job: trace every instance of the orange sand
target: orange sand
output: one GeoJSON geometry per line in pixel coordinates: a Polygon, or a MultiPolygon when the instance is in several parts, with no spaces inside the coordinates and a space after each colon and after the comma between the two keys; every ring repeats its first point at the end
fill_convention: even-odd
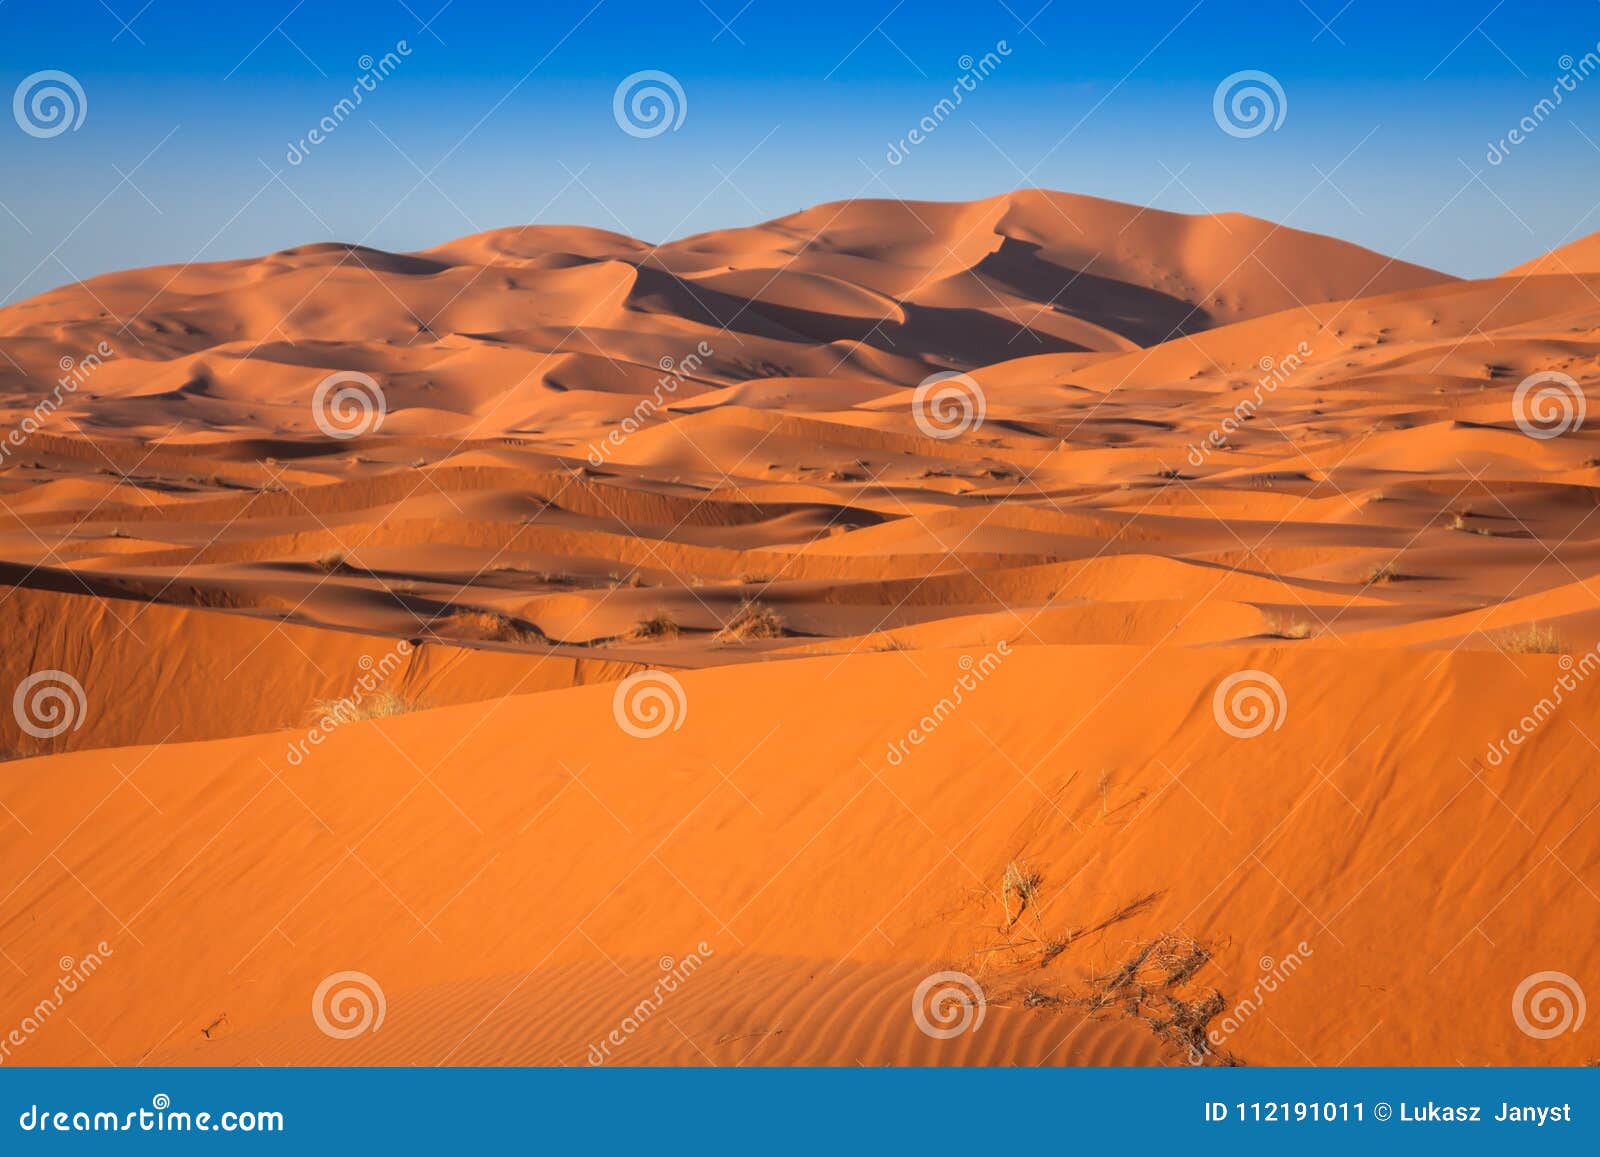
{"type": "Polygon", "coordinates": [[[963,205],[854,202],[657,247],[588,228],[505,229],[408,255],[321,244],[247,261],[111,274],[0,310],[0,418],[17,430],[73,363],[83,377],[0,466],[0,692],[45,669],[69,672],[85,691],[77,727],[42,739],[0,711],[0,1030],[35,1020],[3,1063],[265,1063],[1574,1064],[1600,1057],[1593,1023],[1543,1040],[1518,1029],[1512,994],[1540,971],[1584,979],[1600,929],[1600,738],[1584,655],[1600,641],[1597,442],[1588,428],[1537,440],[1513,421],[1513,393],[1529,373],[1592,376],[1600,348],[1600,282],[1593,238],[1495,279],[1467,282],[1244,216],[1193,217],[1037,191],[963,205]],[[331,372],[359,370],[382,385],[382,427],[348,440],[318,430],[311,395],[331,372]],[[913,388],[946,369],[968,372],[984,396],[984,423],[945,439],[918,424],[913,388]],[[918,982],[942,970],[968,974],[986,1001],[977,1031],[931,1036],[912,1013],[918,982]],[[331,1036],[311,1013],[319,983],[347,970],[370,977],[386,1007],[376,1031],[331,1036]],[[1265,672],[1283,693],[1263,734],[1241,739],[1218,724],[1216,689],[1238,671],[1265,672]],[[666,671],[681,691],[664,734],[639,739],[617,721],[621,680],[666,671]],[[1496,749],[1564,676],[1574,685],[1522,743],[1496,749]],[[99,968],[40,1019],[38,1003],[92,952],[99,968]],[[369,676],[365,715],[307,738],[369,676]],[[645,1017],[638,1006],[689,960],[695,968],[645,1017]]]}

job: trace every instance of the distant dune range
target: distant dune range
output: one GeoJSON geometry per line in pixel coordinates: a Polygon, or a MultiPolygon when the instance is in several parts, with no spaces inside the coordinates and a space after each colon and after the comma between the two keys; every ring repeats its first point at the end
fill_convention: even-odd
{"type": "Polygon", "coordinates": [[[660,245],[577,226],[500,229],[409,255],[324,243],[253,259],[112,273],[0,309],[0,589],[0,693],[43,671],[68,672],[84,692],[59,734],[0,715],[0,1039],[50,992],[60,963],[104,941],[115,951],[4,1063],[580,1063],[676,963],[706,944],[704,966],[604,1059],[609,1063],[768,1064],[1579,1063],[1600,1058],[1593,1025],[1545,1039],[1517,1030],[1512,993],[1536,972],[1582,973],[1600,933],[1600,784],[1596,784],[1600,438],[1517,391],[1535,373],[1589,384],[1600,356],[1600,241],[1588,237],[1491,280],[1463,281],[1341,242],[1238,215],[1191,216],[1036,190],[965,204],[856,201],[660,245]],[[321,1030],[309,1010],[319,981],[350,969],[381,983],[388,1007],[379,1030],[346,1040],[321,1030]],[[930,1036],[911,1014],[918,981],[942,970],[976,977],[988,1002],[977,1032],[930,1036]],[[683,690],[666,734],[636,739],[615,717],[620,680],[666,670],[683,690]],[[1266,672],[1283,691],[1262,734],[1244,739],[1219,725],[1214,694],[1237,672],[1266,672]],[[345,438],[313,398],[333,374],[366,376],[382,392],[382,424],[345,438]],[[982,421],[948,424],[917,392],[934,373],[981,397],[982,421]],[[308,747],[307,734],[366,678],[361,715],[308,747]],[[1260,1000],[1257,983],[1294,956],[1294,975],[1260,1000]]]}

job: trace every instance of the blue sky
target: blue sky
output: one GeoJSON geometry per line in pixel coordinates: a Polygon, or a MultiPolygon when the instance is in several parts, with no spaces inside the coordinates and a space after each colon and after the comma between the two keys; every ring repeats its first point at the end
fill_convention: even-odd
{"type": "Polygon", "coordinates": [[[1554,88],[1569,59],[1600,50],[1600,5],[1590,2],[1262,0],[1124,4],[991,0],[946,4],[888,0],[691,0],[507,3],[433,0],[203,4],[166,0],[10,0],[0,5],[0,79],[7,94],[39,70],[64,70],[79,82],[88,106],[80,128],[41,139],[0,117],[0,301],[13,301],[65,282],[128,266],[232,258],[333,238],[404,251],[480,230],[530,222],[597,225],[654,241],[763,219],[850,196],[969,200],[1035,184],[1187,212],[1240,211],[1335,235],[1461,275],[1487,276],[1600,226],[1600,74],[1581,82],[1497,165],[1485,155],[1554,88]],[[1213,118],[1213,95],[1222,78],[1247,68],[1272,74],[1286,97],[1282,125],[1249,139],[1227,135],[1213,118]],[[619,129],[612,97],[622,78],[646,68],[671,73],[687,98],[681,127],[644,139],[619,129]],[[1004,41],[1009,53],[900,164],[885,156],[963,75],[963,57],[980,58],[1004,41]],[[364,61],[393,51],[402,59],[352,114],[294,165],[286,154],[355,85],[364,61]]]}

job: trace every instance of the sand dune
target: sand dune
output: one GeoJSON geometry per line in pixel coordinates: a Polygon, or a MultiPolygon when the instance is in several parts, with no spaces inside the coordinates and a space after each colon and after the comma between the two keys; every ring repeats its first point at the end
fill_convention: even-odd
{"type": "Polygon", "coordinates": [[[303,246],[257,259],[121,272],[57,290],[0,311],[0,333],[12,358],[0,381],[12,390],[55,384],[62,355],[81,361],[102,347],[115,352],[63,409],[88,428],[157,427],[192,436],[307,432],[304,397],[330,371],[357,371],[380,376],[394,411],[393,428],[474,436],[527,432],[588,414],[597,422],[621,417],[658,380],[663,357],[679,363],[707,344],[679,398],[754,379],[848,376],[906,386],[939,369],[964,369],[1022,354],[1081,350],[1122,351],[1289,307],[1443,282],[1445,276],[1340,242],[1236,215],[1191,217],[1065,194],[1026,192],[963,205],[866,200],[821,206],[768,223],[655,245],[592,229],[532,226],[481,234],[411,255],[333,244],[303,246]]]}
{"type": "Polygon", "coordinates": [[[0,479],[1,689],[17,700],[0,718],[0,1018],[28,1019],[65,956],[104,964],[9,1057],[19,1063],[592,1063],[783,1064],[1580,1063],[1600,1055],[1589,1036],[1518,1032],[1511,995],[1535,973],[1577,974],[1600,926],[1590,682],[1600,638],[1600,445],[1576,411],[1600,356],[1600,283],[1585,240],[1495,279],[1463,281],[1237,214],[1196,218],[1035,190],[967,204],[852,202],[659,245],[577,226],[498,230],[409,255],[319,243],[252,260],[114,273],[0,310],[0,410],[10,429],[0,479]],[[310,1012],[322,981],[360,972],[384,992],[383,1023],[354,1036],[310,1012]],[[919,984],[959,972],[984,994],[982,1025],[949,1035],[912,1010],[919,984]],[[328,374],[367,375],[382,401],[363,431],[332,429],[313,397],[328,374]],[[1271,717],[1253,738],[1229,730],[1217,695],[1247,674],[1271,717]],[[642,676],[666,688],[659,736],[618,706],[642,676]],[[918,384],[935,371],[962,371],[967,413],[931,409],[918,384]],[[693,957],[693,975],[641,1020],[638,1004],[693,957]]]}
{"type": "MultiPolygon", "coordinates": [[[[958,648],[805,661],[686,674],[684,727],[649,741],[626,736],[612,722],[612,687],[588,687],[438,709],[343,727],[298,768],[283,759],[291,734],[62,755],[10,765],[4,803],[26,827],[4,849],[10,922],[5,950],[23,970],[0,979],[7,1008],[19,1006],[65,946],[115,945],[102,974],[72,997],[71,1016],[28,1043],[32,1060],[183,1063],[579,1063],[689,953],[700,963],[644,1038],[616,1049],[616,1062],[1111,1063],[1181,1061],[1168,1039],[1097,995],[1120,966],[1166,936],[1198,955],[1168,986],[1147,978],[1151,1016],[1167,995],[1194,1004],[1219,991],[1229,1011],[1291,953],[1302,971],[1224,1041],[1246,1063],[1578,1062],[1587,1056],[1581,1036],[1543,1043],[1506,1030],[1497,1015],[1514,985],[1542,961],[1579,959],[1593,938],[1594,913],[1565,899],[1572,877],[1597,868],[1588,826],[1600,789],[1566,773],[1592,751],[1579,733],[1557,724],[1538,730],[1513,767],[1483,761],[1505,698],[1533,702],[1560,672],[1556,658],[1414,652],[1328,654],[1282,645],[1246,649],[1026,646],[1002,658],[948,724],[897,763],[886,754],[965,669],[958,648]],[[917,983],[938,968],[976,977],[993,1012],[978,1032],[947,1043],[917,1031],[910,1007],[917,983]],[[1225,735],[1211,716],[1215,683],[1238,668],[1270,670],[1288,696],[1283,726],[1252,742],[1225,735]],[[375,978],[388,1001],[384,1025],[358,1040],[329,1039],[306,1014],[320,980],[347,968],[375,978]],[[1024,902],[1004,882],[1018,869],[1031,880],[1024,902]],[[1101,702],[1142,705],[1137,729],[1124,708],[1089,712],[1101,702]]],[[[1586,687],[1567,709],[1589,718],[1598,693],[1586,687]]]]}
{"type": "Polygon", "coordinates": [[[1580,275],[1600,272],[1600,236],[1590,234],[1539,256],[1506,272],[1505,277],[1517,277],[1551,275],[1580,275]]]}

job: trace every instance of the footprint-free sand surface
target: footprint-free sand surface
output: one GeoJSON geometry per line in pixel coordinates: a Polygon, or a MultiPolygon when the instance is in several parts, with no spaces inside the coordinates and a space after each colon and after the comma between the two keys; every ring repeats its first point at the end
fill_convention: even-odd
{"type": "Polygon", "coordinates": [[[248,260],[114,273],[0,309],[0,631],[0,1041],[15,1064],[1580,1064],[1600,1057],[1582,995],[1600,938],[1600,439],[1580,418],[1600,352],[1600,252],[1590,238],[1492,279],[1465,282],[1339,241],[1236,215],[1197,217],[1035,191],[964,204],[857,201],[658,246],[589,228],[509,228],[406,255],[324,243],[248,260]]]}

